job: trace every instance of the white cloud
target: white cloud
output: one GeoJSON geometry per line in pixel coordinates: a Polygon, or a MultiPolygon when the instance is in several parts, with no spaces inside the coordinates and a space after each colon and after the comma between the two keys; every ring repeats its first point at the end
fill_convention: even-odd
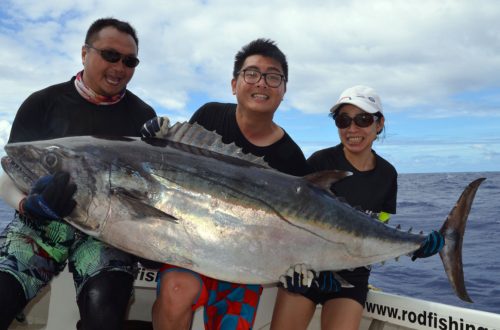
{"type": "Polygon", "coordinates": [[[342,90],[351,85],[366,84],[375,87],[381,95],[389,118],[391,113],[406,112],[416,119],[479,116],[500,117],[500,100],[497,92],[500,87],[500,25],[498,18],[500,3],[494,0],[463,1],[447,0],[419,0],[291,1],[279,0],[238,2],[230,0],[142,1],[69,1],[4,0],[0,10],[0,111],[2,118],[13,117],[22,101],[32,92],[52,84],[67,80],[81,68],[80,50],[87,27],[98,17],[113,16],[130,22],[137,30],[140,39],[139,54],[141,62],[129,87],[137,94],[156,107],[158,112],[187,119],[201,99],[232,101],[230,82],[234,55],[244,44],[258,37],[266,37],[275,40],[288,57],[290,69],[288,91],[281,107],[282,111],[294,109],[305,114],[326,113],[342,90]]]}
{"type": "MultiPolygon", "coordinates": [[[[323,112],[346,86],[361,83],[376,86],[388,105],[398,108],[440,102],[449,95],[499,85],[500,51],[497,17],[499,6],[495,1],[463,2],[449,1],[320,1],[312,3],[304,1],[276,1],[236,3],[232,1],[190,1],[159,3],[155,1],[142,1],[140,5],[131,1],[91,1],[85,4],[68,1],[10,1],[7,22],[17,21],[18,31],[9,33],[2,29],[2,41],[13,50],[2,63],[10,63],[23,70],[23,76],[40,78],[56,71],[56,78],[65,78],[79,69],[79,51],[85,30],[98,12],[102,16],[111,15],[128,20],[137,28],[140,39],[140,56],[143,61],[138,69],[134,83],[143,87],[153,99],[164,100],[157,103],[178,108],[186,104],[186,90],[201,91],[214,98],[226,98],[234,53],[245,43],[257,37],[269,37],[275,39],[288,56],[290,63],[290,81],[287,105],[305,112],[323,112]],[[46,56],[37,56],[36,49],[42,49],[46,56]],[[165,93],[171,94],[171,99],[166,100],[165,93]],[[29,42],[17,43],[21,39],[29,42]]],[[[17,87],[16,94],[20,94],[24,87],[17,87]]]]}
{"type": "Polygon", "coordinates": [[[5,145],[3,144],[7,143],[10,133],[11,128],[11,124],[8,121],[4,120],[0,120],[0,145],[5,145]]]}

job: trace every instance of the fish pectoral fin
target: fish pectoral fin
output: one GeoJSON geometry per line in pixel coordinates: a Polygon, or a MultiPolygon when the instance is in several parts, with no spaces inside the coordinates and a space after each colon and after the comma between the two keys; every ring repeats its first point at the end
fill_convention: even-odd
{"type": "Polygon", "coordinates": [[[177,223],[179,222],[177,218],[155,207],[143,202],[144,198],[139,194],[132,191],[121,188],[112,189],[112,196],[119,199],[122,204],[126,204],[130,208],[131,212],[135,212],[139,218],[145,218],[150,217],[163,219],[172,222],[177,223]]]}
{"type": "Polygon", "coordinates": [[[308,181],[313,184],[329,192],[330,192],[331,185],[344,178],[353,174],[353,173],[348,171],[330,170],[324,170],[326,171],[321,171],[309,174],[303,177],[308,181]]]}

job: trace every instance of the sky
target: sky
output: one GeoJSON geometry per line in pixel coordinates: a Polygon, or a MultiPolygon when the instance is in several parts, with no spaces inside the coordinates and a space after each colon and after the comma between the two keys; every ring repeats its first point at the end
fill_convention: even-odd
{"type": "Polygon", "coordinates": [[[93,21],[102,17],[113,17],[130,22],[138,32],[140,63],[128,88],[155,108],[158,115],[167,115],[173,122],[187,120],[198,107],[209,101],[235,102],[230,86],[234,56],[242,46],[257,38],[273,39],[287,56],[289,66],[289,80],[285,97],[275,116],[275,121],[288,132],[308,157],[313,151],[339,144],[337,129],[327,113],[344,89],[359,84],[376,88],[382,100],[386,122],[385,133],[374,145],[374,150],[393,164],[400,173],[461,172],[500,171],[500,19],[500,0],[358,0],[286,0],[248,1],[226,0],[139,1],[117,0],[96,1],[50,0],[0,0],[0,144],[3,148],[8,139],[12,122],[21,103],[32,93],[50,85],[66,81],[82,69],[81,50],[86,31],[93,21]]]}

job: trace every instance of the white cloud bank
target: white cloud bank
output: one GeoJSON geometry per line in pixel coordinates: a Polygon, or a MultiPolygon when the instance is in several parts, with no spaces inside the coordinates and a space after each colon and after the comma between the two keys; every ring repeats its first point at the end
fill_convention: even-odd
{"type": "MultiPolygon", "coordinates": [[[[208,100],[232,101],[230,82],[234,54],[246,43],[258,37],[274,39],[289,58],[290,80],[281,110],[293,109],[303,114],[325,113],[343,89],[354,84],[366,84],[377,88],[382,97],[388,117],[404,114],[405,119],[430,120],[437,118],[456,118],[483,117],[490,121],[500,121],[500,22],[500,2],[493,0],[464,1],[448,0],[361,0],[355,1],[333,0],[278,0],[241,2],[232,0],[134,1],[72,1],[4,0],[0,6],[0,118],[10,122],[22,101],[32,92],[52,84],[67,80],[81,68],[80,50],[87,27],[98,17],[111,16],[128,21],[136,28],[140,39],[139,54],[141,61],[129,88],[153,105],[160,114],[168,114],[175,120],[188,118],[197,107],[208,100]]],[[[397,126],[402,130],[411,131],[411,122],[397,126]]],[[[322,145],[331,143],[323,140],[322,145]]]]}

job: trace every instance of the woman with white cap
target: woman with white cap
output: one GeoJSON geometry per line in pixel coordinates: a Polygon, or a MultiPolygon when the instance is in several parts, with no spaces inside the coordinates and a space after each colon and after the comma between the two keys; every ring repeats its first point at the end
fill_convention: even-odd
{"type": "MultiPolygon", "coordinates": [[[[360,207],[368,213],[378,217],[382,222],[387,222],[392,214],[396,213],[397,173],[394,167],[372,149],[373,143],[384,128],[385,119],[380,98],[373,88],[358,85],[345,90],[330,111],[338,130],[341,144],[315,152],[307,161],[313,172],[325,170],[336,170],[349,171],[354,174],[332,184],[331,189],[336,196],[344,198],[351,206],[360,207]]],[[[287,273],[279,279],[284,287],[279,289],[270,329],[307,329],[316,309],[316,304],[322,304],[321,329],[358,329],[368,291],[369,266],[336,272],[324,271],[317,273],[303,265],[291,266],[287,273]],[[352,287],[342,287],[336,278],[337,274],[352,285],[352,287]]],[[[415,253],[414,257],[426,257],[437,253],[445,242],[441,235],[434,232],[429,239],[434,248],[426,253],[421,251],[424,246],[415,253]]]]}

